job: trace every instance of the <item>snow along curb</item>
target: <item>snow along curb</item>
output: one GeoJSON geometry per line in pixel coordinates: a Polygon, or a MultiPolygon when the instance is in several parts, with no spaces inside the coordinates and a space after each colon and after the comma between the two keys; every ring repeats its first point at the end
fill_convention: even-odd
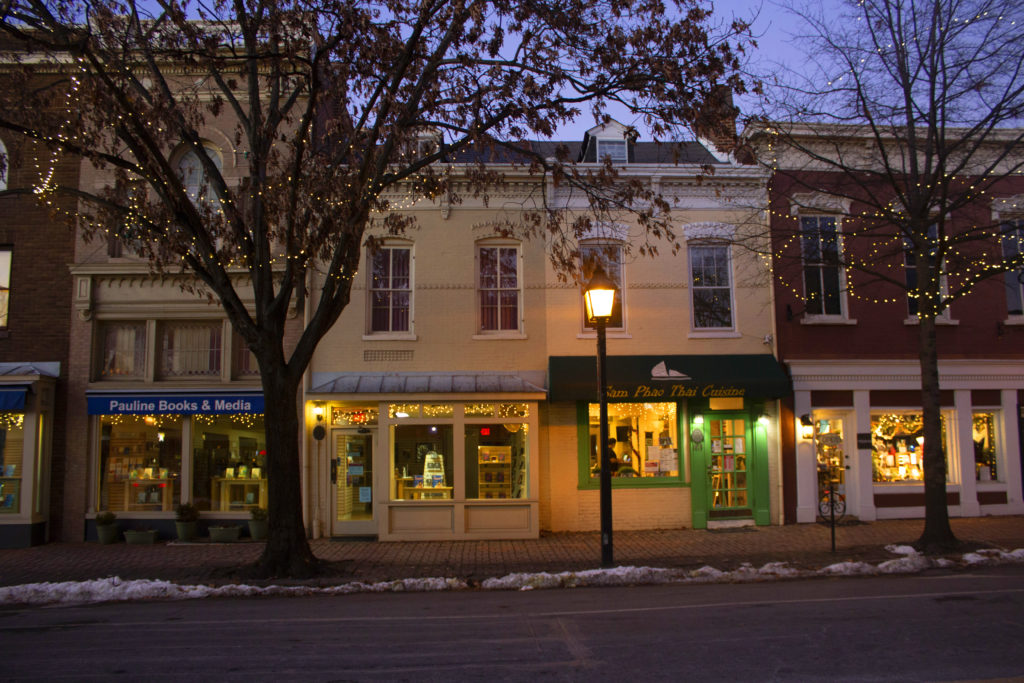
{"type": "MultiPolygon", "coordinates": [[[[944,558],[931,559],[918,553],[908,546],[887,546],[886,550],[901,557],[874,565],[862,562],[841,562],[816,570],[803,570],[792,568],[781,562],[771,562],[757,569],[748,563],[735,570],[723,571],[707,566],[692,571],[646,567],[622,567],[558,573],[515,573],[483,581],[479,587],[485,590],[526,590],[596,586],[648,585],[672,583],[732,583],[829,576],[860,576],[916,573],[932,567],[946,568],[1019,563],[1024,563],[1024,548],[1011,551],[985,550],[964,554],[959,560],[944,558]]],[[[91,581],[39,583],[0,588],[0,605],[73,605],[144,600],[180,600],[219,597],[338,595],[356,593],[419,592],[469,589],[469,585],[459,578],[415,578],[372,583],[354,582],[329,587],[225,585],[221,586],[183,585],[161,580],[123,580],[115,576],[91,581]]]]}

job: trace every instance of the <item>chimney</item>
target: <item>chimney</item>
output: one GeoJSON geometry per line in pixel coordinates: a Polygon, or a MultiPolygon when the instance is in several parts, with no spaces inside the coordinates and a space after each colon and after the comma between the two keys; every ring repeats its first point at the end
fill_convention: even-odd
{"type": "Polygon", "coordinates": [[[706,99],[702,110],[698,113],[694,126],[695,132],[700,138],[711,142],[719,152],[730,153],[734,151],[737,145],[736,121],[739,110],[733,103],[732,90],[726,85],[717,85],[706,99]]]}

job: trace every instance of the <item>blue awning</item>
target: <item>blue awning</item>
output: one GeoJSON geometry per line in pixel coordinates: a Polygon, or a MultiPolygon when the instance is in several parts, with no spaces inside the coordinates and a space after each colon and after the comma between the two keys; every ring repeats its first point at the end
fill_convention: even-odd
{"type": "Polygon", "coordinates": [[[17,410],[24,410],[28,387],[23,385],[11,385],[7,386],[0,386],[0,410],[4,411],[17,410]]]}

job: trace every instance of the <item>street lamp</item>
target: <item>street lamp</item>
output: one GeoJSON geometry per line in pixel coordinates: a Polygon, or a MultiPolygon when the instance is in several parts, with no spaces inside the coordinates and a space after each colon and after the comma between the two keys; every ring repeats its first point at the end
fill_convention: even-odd
{"type": "Polygon", "coordinates": [[[611,471],[610,455],[608,451],[608,420],[606,378],[606,326],[612,314],[615,296],[615,285],[608,277],[602,267],[598,263],[584,293],[587,319],[594,324],[597,335],[597,377],[599,408],[599,432],[600,494],[601,559],[603,568],[613,566],[611,471]]]}

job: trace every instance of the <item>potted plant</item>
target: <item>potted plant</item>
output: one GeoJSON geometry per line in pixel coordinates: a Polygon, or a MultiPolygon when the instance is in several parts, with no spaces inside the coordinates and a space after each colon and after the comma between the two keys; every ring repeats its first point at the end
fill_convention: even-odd
{"type": "Polygon", "coordinates": [[[209,532],[211,541],[220,543],[237,541],[240,535],[241,527],[237,525],[231,525],[229,526],[209,526],[209,532]]]}
{"type": "Polygon", "coordinates": [[[175,523],[177,536],[180,541],[191,541],[196,537],[197,531],[197,524],[200,512],[196,505],[189,503],[182,503],[176,509],[176,519],[175,523]]]}
{"type": "Polygon", "coordinates": [[[99,511],[95,517],[95,522],[98,540],[102,544],[111,544],[116,542],[118,537],[118,529],[115,522],[116,518],[116,514],[110,511],[99,511]]]}
{"type": "Polygon", "coordinates": [[[157,538],[158,530],[145,528],[147,529],[128,529],[124,531],[124,535],[126,543],[131,544],[136,544],[147,545],[154,544],[157,538]]]}
{"type": "Polygon", "coordinates": [[[268,514],[266,509],[259,507],[251,508],[250,515],[250,519],[248,523],[250,536],[254,540],[266,540],[268,533],[268,514]]]}

